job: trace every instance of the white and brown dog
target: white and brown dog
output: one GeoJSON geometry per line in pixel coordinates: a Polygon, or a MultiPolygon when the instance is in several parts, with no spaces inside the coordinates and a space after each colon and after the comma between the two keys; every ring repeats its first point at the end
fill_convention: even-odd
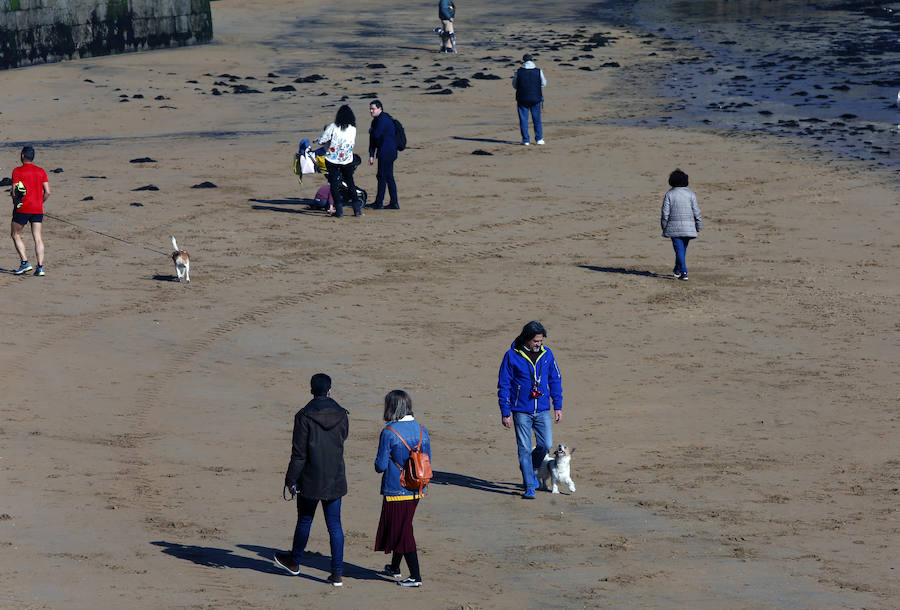
{"type": "Polygon", "coordinates": [[[188,252],[179,249],[175,237],[172,235],[171,242],[174,250],[172,254],[172,259],[175,265],[178,281],[180,282],[184,279],[185,282],[190,283],[190,278],[189,274],[190,266],[190,258],[188,252]]]}
{"type": "Polygon", "coordinates": [[[575,492],[576,488],[571,476],[571,456],[575,449],[569,449],[565,444],[559,444],[557,448],[553,453],[553,458],[550,453],[546,455],[538,470],[538,476],[540,480],[540,490],[548,490],[547,483],[548,478],[552,481],[552,494],[559,494],[559,485],[566,484],[571,492],[575,492]]]}

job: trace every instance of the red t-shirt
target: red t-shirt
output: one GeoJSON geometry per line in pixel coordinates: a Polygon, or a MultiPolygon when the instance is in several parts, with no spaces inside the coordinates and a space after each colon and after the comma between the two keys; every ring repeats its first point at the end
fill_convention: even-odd
{"type": "Polygon", "coordinates": [[[43,209],[44,189],[43,184],[49,182],[45,170],[33,164],[25,164],[14,169],[12,173],[12,180],[13,184],[22,181],[26,188],[26,194],[22,201],[22,205],[14,211],[29,214],[43,214],[43,209]]]}

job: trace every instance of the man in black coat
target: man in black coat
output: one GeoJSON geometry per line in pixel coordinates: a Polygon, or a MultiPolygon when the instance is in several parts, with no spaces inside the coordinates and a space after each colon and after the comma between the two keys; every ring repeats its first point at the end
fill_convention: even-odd
{"type": "Polygon", "coordinates": [[[392,118],[388,113],[384,112],[382,102],[376,98],[370,103],[369,110],[372,117],[372,121],[369,132],[370,136],[369,145],[369,165],[373,165],[376,156],[378,160],[377,177],[377,192],[375,200],[371,207],[375,209],[382,209],[386,188],[390,197],[390,202],[386,209],[399,209],[397,190],[393,172],[393,167],[398,155],[395,126],[392,118]]]}
{"type": "Polygon", "coordinates": [[[298,516],[291,553],[275,552],[275,564],[295,575],[300,574],[300,564],[308,539],[316,507],[321,500],[330,539],[331,553],[331,574],[327,581],[336,587],[342,586],[344,536],[341,521],[341,498],[348,493],[343,452],[349,429],[348,411],[331,398],[331,378],[321,372],[312,376],[310,384],[313,399],[295,415],[291,458],[285,478],[285,488],[297,496],[298,516]]]}

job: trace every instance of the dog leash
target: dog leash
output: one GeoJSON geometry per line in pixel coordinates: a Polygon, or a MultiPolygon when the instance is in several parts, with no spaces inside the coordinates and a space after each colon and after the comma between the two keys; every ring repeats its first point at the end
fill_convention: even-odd
{"type": "Polygon", "coordinates": [[[172,253],[163,252],[146,246],[142,246],[118,237],[77,224],[49,214],[44,213],[45,216],[53,219],[76,227],[82,229],[122,242],[129,245],[138,247],[169,257],[172,253]]]}

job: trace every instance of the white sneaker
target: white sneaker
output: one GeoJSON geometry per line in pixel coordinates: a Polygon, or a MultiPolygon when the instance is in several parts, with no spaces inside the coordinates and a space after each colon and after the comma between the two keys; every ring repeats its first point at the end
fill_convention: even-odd
{"type": "Polygon", "coordinates": [[[521,143],[523,144],[521,145],[525,146],[529,146],[530,144],[529,142],[525,141],[521,143]]]}
{"type": "Polygon", "coordinates": [[[536,144],[539,145],[544,145],[545,143],[546,142],[542,139],[538,140],[537,140],[536,144]]]}

